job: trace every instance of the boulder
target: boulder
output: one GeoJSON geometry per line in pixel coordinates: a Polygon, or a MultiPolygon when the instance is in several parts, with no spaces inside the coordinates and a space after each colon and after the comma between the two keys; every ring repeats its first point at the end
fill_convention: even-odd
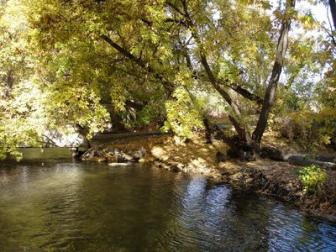
{"type": "Polygon", "coordinates": [[[156,146],[154,146],[151,151],[152,155],[159,160],[166,161],[169,159],[169,155],[168,155],[167,151],[165,151],[162,147],[156,146]]]}

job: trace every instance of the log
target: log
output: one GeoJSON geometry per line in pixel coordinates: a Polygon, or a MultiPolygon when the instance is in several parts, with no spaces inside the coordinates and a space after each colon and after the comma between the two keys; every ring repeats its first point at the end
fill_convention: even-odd
{"type": "Polygon", "coordinates": [[[319,161],[319,160],[307,158],[307,156],[303,155],[290,155],[287,160],[290,164],[302,166],[316,165],[322,168],[329,170],[336,170],[336,163],[330,162],[319,161]]]}

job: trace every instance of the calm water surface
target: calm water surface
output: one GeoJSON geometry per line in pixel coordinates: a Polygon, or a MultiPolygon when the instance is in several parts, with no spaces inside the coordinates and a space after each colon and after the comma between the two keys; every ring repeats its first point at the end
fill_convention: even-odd
{"type": "Polygon", "coordinates": [[[336,224],[316,219],[304,217],[300,212],[279,202],[250,196],[237,196],[226,186],[208,186],[205,178],[171,173],[158,169],[138,166],[113,168],[103,165],[71,162],[59,160],[42,164],[38,162],[26,162],[19,164],[1,164],[0,171],[0,251],[166,251],[336,251],[336,224]]]}

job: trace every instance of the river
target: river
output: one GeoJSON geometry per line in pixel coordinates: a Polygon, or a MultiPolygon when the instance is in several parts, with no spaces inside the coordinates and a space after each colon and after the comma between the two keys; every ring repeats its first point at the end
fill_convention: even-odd
{"type": "Polygon", "coordinates": [[[203,176],[190,176],[137,165],[126,167],[109,167],[103,164],[89,163],[75,163],[54,151],[49,151],[47,160],[39,159],[35,149],[28,156],[32,157],[20,163],[1,163],[0,172],[0,251],[38,251],[42,250],[61,251],[301,251],[336,251],[336,223],[305,216],[301,212],[290,206],[277,201],[249,195],[240,195],[233,192],[228,185],[210,186],[203,176]]]}

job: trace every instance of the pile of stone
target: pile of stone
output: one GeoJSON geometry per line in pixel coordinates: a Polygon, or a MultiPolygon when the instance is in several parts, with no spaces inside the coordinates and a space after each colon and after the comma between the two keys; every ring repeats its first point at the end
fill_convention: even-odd
{"type": "Polygon", "coordinates": [[[138,149],[140,150],[130,151],[125,151],[121,150],[118,148],[111,147],[107,147],[102,149],[92,148],[87,151],[81,156],[81,160],[86,161],[92,161],[105,162],[109,163],[110,166],[121,164],[128,164],[142,162],[147,151],[143,148],[138,149]]]}

